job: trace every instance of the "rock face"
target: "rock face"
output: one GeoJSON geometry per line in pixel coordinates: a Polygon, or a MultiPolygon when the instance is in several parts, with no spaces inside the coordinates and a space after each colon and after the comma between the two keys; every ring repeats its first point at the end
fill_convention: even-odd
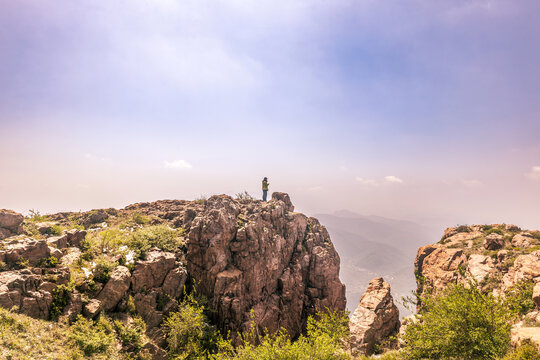
{"type": "Polygon", "coordinates": [[[117,266],[113,271],[110,279],[102,290],[99,294],[97,298],[101,303],[102,307],[105,311],[109,311],[113,310],[120,301],[125,295],[130,286],[131,279],[131,275],[129,269],[124,266],[117,266]]]}
{"type": "Polygon", "coordinates": [[[23,232],[21,225],[24,219],[23,215],[15,212],[11,210],[0,209],[0,240],[4,239],[13,235],[19,234],[23,232]]]}
{"type": "Polygon", "coordinates": [[[40,260],[49,256],[51,253],[46,240],[36,240],[27,238],[25,239],[19,239],[3,242],[3,248],[0,248],[0,260],[9,265],[15,264],[21,260],[28,260],[30,265],[34,265],[40,260]]]}
{"type": "Polygon", "coordinates": [[[383,343],[388,337],[398,333],[400,326],[399,315],[399,311],[397,307],[394,303],[390,291],[390,285],[381,278],[377,278],[370,281],[369,285],[352,317],[350,321],[351,347],[353,354],[369,354],[373,352],[375,345],[383,343]]]}
{"type": "Polygon", "coordinates": [[[326,230],[315,219],[291,212],[292,206],[283,194],[273,194],[273,200],[267,203],[248,201],[236,201],[227,196],[214,196],[207,200],[205,207],[193,220],[189,234],[187,257],[188,273],[198,285],[201,292],[210,299],[210,306],[216,310],[215,320],[222,329],[229,329],[234,333],[247,329],[250,323],[250,311],[253,310],[261,332],[273,332],[282,327],[286,328],[293,337],[299,335],[309,315],[326,307],[341,310],[345,309],[345,289],[339,278],[339,257],[332,244],[326,230]]]}
{"type": "Polygon", "coordinates": [[[22,269],[24,270],[0,272],[0,306],[4,308],[10,309],[16,306],[21,313],[37,318],[47,319],[49,315],[49,310],[52,300],[52,291],[58,285],[67,283],[69,280],[69,271],[62,269],[22,269]]]}

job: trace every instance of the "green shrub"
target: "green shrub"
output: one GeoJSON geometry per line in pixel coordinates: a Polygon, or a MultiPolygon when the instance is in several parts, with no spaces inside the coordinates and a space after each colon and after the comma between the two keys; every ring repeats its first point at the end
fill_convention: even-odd
{"type": "Polygon", "coordinates": [[[132,219],[136,224],[143,225],[147,224],[150,222],[150,218],[149,217],[139,213],[135,213],[132,215],[132,219]]]}
{"type": "Polygon", "coordinates": [[[117,263],[111,260],[104,256],[100,256],[96,261],[96,265],[93,271],[93,280],[104,284],[107,283],[110,278],[112,272],[117,265],[117,263]]]}
{"type": "Polygon", "coordinates": [[[218,334],[213,326],[210,325],[204,313],[204,307],[199,305],[191,294],[180,304],[178,311],[171,313],[164,323],[164,329],[167,339],[169,354],[171,358],[180,359],[194,359],[205,358],[215,350],[218,339],[218,334]]]}
{"type": "Polygon", "coordinates": [[[128,247],[134,250],[140,258],[144,258],[151,247],[156,247],[162,250],[173,252],[179,249],[179,248],[183,243],[183,236],[184,232],[183,229],[178,230],[172,229],[165,225],[157,225],[153,226],[150,226],[136,231],[129,235],[127,242],[128,247]]]}
{"type": "Polygon", "coordinates": [[[434,296],[425,295],[421,298],[423,307],[418,316],[418,321],[407,326],[404,337],[405,343],[404,355],[408,359],[496,359],[506,354],[510,344],[510,320],[512,316],[503,302],[495,298],[490,294],[483,294],[472,284],[456,284],[450,286],[441,294],[434,296]]]}
{"type": "Polygon", "coordinates": [[[145,335],[146,326],[145,321],[138,317],[133,319],[133,322],[126,325],[119,321],[118,320],[114,321],[114,327],[123,346],[128,348],[131,351],[137,353],[142,349],[145,344],[145,340],[144,333],[145,335]]]}
{"type": "Polygon", "coordinates": [[[72,281],[70,283],[57,286],[52,292],[52,298],[53,296],[52,302],[50,306],[49,316],[50,320],[57,320],[62,313],[64,309],[67,305],[69,301],[70,295],[73,292],[75,285],[72,281]]]}
{"type": "Polygon", "coordinates": [[[28,214],[27,219],[33,222],[43,222],[49,220],[48,216],[42,215],[41,214],[39,211],[40,210],[30,209],[29,212],[29,216],[28,214]]]}
{"type": "Polygon", "coordinates": [[[242,360],[260,359],[265,360],[343,360],[352,358],[344,350],[343,338],[348,336],[348,316],[338,312],[325,312],[309,318],[306,336],[302,335],[293,342],[284,330],[261,337],[259,337],[253,321],[249,333],[242,337],[242,344],[236,348],[220,344],[221,352],[212,355],[212,359],[227,360],[237,359],[242,360]],[[255,338],[259,341],[260,345],[254,345],[255,338]]]}
{"type": "Polygon", "coordinates": [[[59,260],[55,257],[51,255],[50,257],[40,259],[37,264],[38,267],[52,268],[56,267],[59,263],[59,260]]]}
{"type": "Polygon", "coordinates": [[[87,356],[91,356],[95,354],[106,353],[110,351],[115,342],[115,337],[110,323],[106,318],[102,317],[96,322],[86,319],[80,315],[78,315],[76,322],[71,326],[68,337],[71,342],[76,346],[87,356]]]}
{"type": "Polygon", "coordinates": [[[523,315],[527,314],[529,311],[535,308],[535,304],[532,299],[533,295],[533,290],[535,283],[531,280],[523,280],[513,285],[505,294],[505,304],[508,309],[514,314],[523,315]]]}
{"type": "Polygon", "coordinates": [[[457,233],[470,232],[473,230],[467,225],[460,225],[459,227],[458,225],[456,229],[457,233]]]}
{"type": "Polygon", "coordinates": [[[486,231],[486,235],[492,234],[495,233],[500,235],[504,235],[504,231],[502,229],[498,228],[492,228],[486,231]]]}

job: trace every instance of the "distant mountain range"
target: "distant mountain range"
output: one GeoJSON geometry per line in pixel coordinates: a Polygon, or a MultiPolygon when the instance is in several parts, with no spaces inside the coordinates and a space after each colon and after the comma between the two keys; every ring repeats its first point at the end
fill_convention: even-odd
{"type": "Polygon", "coordinates": [[[399,307],[402,316],[410,313],[401,305],[401,297],[410,295],[416,287],[414,272],[414,261],[418,247],[435,242],[442,233],[441,229],[436,229],[423,225],[408,221],[392,219],[378,216],[365,216],[346,210],[342,210],[331,214],[318,214],[314,216],[326,227],[341,258],[341,267],[340,278],[347,286],[347,306],[350,311],[354,311],[370,280],[381,275],[392,286],[392,294],[399,307]]]}

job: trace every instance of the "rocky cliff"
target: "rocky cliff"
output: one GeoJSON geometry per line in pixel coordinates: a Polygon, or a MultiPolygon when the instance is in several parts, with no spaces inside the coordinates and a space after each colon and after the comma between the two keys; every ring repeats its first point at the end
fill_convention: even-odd
{"type": "Polygon", "coordinates": [[[102,312],[113,313],[135,311],[145,320],[149,334],[159,346],[164,344],[160,326],[165,316],[177,307],[186,289],[197,289],[198,294],[207,298],[214,322],[220,329],[232,331],[232,337],[249,326],[252,313],[260,332],[273,332],[283,327],[294,337],[301,333],[310,314],[326,308],[345,310],[345,288],[339,279],[340,261],[326,230],[317,220],[296,212],[287,194],[274,192],[271,201],[241,200],[222,195],[196,201],[162,201],[134,204],[120,210],[110,209],[78,213],[65,213],[27,218],[8,210],[0,210],[0,271],[0,306],[14,309],[29,316],[47,319],[62,315],[72,319],[79,313],[91,318],[102,312]]]}
{"type": "Polygon", "coordinates": [[[504,296],[509,292],[514,291],[531,297],[526,309],[527,313],[513,326],[513,341],[517,342],[525,338],[540,339],[540,312],[537,308],[540,304],[540,231],[533,231],[523,230],[514,225],[500,224],[480,225],[463,226],[448,228],[439,242],[419,248],[415,263],[415,273],[417,277],[417,293],[421,295],[427,291],[437,293],[450,283],[459,282],[471,282],[484,292],[490,292],[497,296],[504,296]]]}

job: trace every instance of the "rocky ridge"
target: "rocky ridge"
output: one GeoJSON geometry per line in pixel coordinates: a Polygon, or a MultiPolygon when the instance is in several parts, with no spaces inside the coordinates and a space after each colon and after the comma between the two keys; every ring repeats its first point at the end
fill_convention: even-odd
{"type": "Polygon", "coordinates": [[[513,339],[515,343],[527,338],[534,340],[540,338],[540,231],[521,230],[517,225],[499,224],[492,225],[477,225],[453,227],[446,229],[442,238],[438,243],[429,245],[419,248],[415,261],[415,273],[417,277],[417,294],[421,295],[427,291],[437,293],[443,290],[448,284],[458,282],[467,283],[471,282],[484,292],[490,292],[497,296],[504,296],[509,291],[519,286],[529,289],[533,294],[532,298],[536,304],[536,308],[531,308],[521,321],[515,324],[512,331],[513,339]]]}
{"type": "Polygon", "coordinates": [[[145,320],[154,358],[163,357],[164,337],[160,326],[167,314],[176,309],[186,290],[196,288],[198,293],[206,297],[216,325],[223,330],[231,330],[233,338],[249,326],[252,312],[261,333],[275,331],[283,327],[294,337],[302,332],[309,314],[325,309],[345,310],[345,289],[339,278],[339,259],[326,230],[317,220],[296,212],[287,194],[274,192],[271,201],[241,200],[222,195],[194,202],[171,200],[134,204],[120,210],[110,209],[78,213],[61,213],[31,219],[7,210],[0,210],[0,234],[5,238],[0,244],[0,306],[37,318],[47,319],[64,316],[72,321],[79,314],[92,318],[102,312],[113,313],[135,312],[145,320]],[[164,234],[165,244],[155,233],[164,234]]]}

